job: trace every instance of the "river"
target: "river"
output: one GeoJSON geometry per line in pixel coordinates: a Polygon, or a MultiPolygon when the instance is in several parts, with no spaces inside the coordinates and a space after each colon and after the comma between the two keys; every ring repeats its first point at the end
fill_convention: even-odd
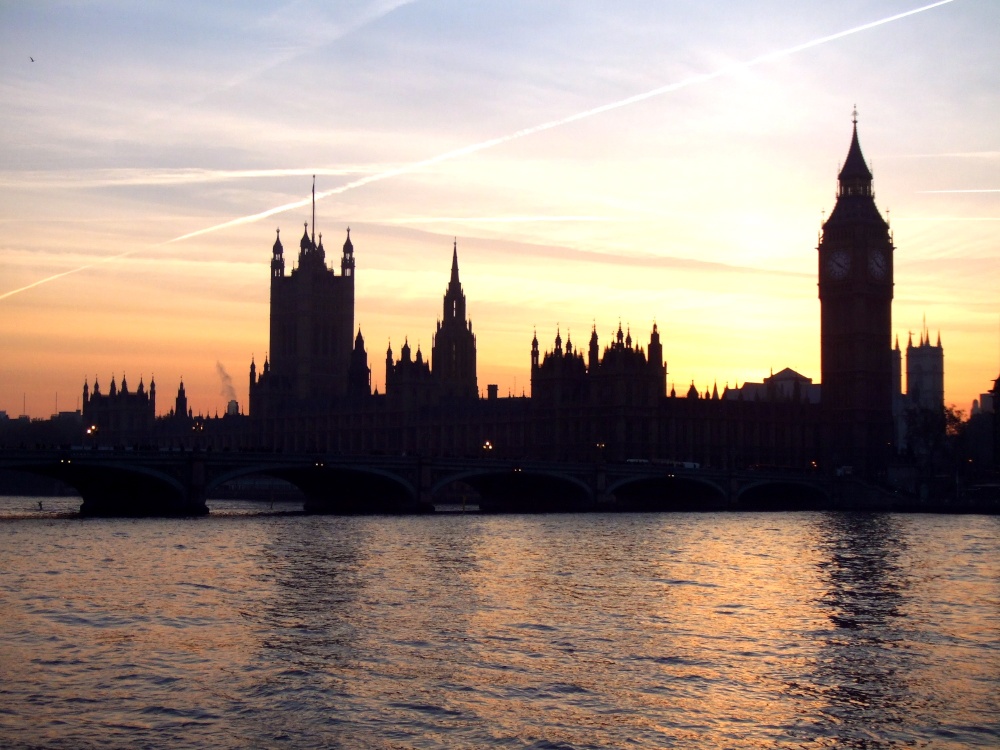
{"type": "Polygon", "coordinates": [[[211,502],[212,515],[196,519],[83,519],[62,517],[79,500],[0,497],[0,746],[7,748],[679,748],[955,748],[1000,746],[1000,518],[988,516],[777,513],[353,517],[308,516],[250,503],[211,502]]]}

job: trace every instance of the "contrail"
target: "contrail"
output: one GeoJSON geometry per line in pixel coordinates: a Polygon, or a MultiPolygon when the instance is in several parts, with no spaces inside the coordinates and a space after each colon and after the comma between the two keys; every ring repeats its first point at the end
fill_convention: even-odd
{"type": "MultiPolygon", "coordinates": [[[[552,121],[519,130],[513,133],[473,144],[426,159],[360,178],[333,189],[316,193],[316,200],[344,193],[362,186],[418,171],[431,166],[492,148],[529,136],[709,81],[792,55],[812,48],[954,2],[956,0],[941,0],[933,3],[777,51],[771,52],[749,60],[731,64],[712,72],[692,76],[686,79],[552,121]]],[[[309,205],[312,197],[202,229],[168,240],[165,244],[181,241],[245,223],[250,223],[284,211],[309,205]]]]}
{"type": "Polygon", "coordinates": [[[627,220],[617,217],[580,215],[530,215],[528,216],[462,217],[417,217],[386,219],[378,222],[368,222],[404,225],[413,224],[456,223],[539,223],[550,222],[557,223],[564,222],[568,223],[579,222],[621,222],[627,220]]]}
{"type": "MultiPolygon", "coordinates": [[[[955,0],[938,1],[776,51],[770,52],[748,60],[730,64],[711,72],[697,75],[638,94],[554,120],[450,151],[422,160],[374,174],[367,175],[336,188],[314,194],[317,200],[336,195],[373,183],[415,172],[445,162],[473,154],[526,137],[670,93],[704,83],[767,63],[782,59],[807,50],[955,2],[955,0]]],[[[191,232],[166,241],[157,246],[179,242],[235,226],[254,222],[282,212],[310,205],[311,197],[191,232]]],[[[129,255],[136,251],[128,252],[58,274],[1,295],[0,300],[48,282],[89,268],[95,265],[129,255]]]]}
{"type": "Polygon", "coordinates": [[[918,193],[925,194],[952,194],[975,193],[1000,193],[1000,189],[947,189],[945,190],[932,190],[918,191],[918,193]]]}
{"type": "Polygon", "coordinates": [[[61,278],[65,276],[77,273],[102,264],[108,263],[121,258],[129,256],[142,251],[140,248],[100,259],[88,264],[59,273],[39,280],[19,288],[0,294],[0,301],[20,293],[61,278]]]}

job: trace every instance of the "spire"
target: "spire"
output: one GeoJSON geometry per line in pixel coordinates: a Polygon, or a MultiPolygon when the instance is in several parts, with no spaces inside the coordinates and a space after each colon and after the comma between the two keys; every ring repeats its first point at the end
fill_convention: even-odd
{"type": "Polygon", "coordinates": [[[450,284],[459,284],[459,272],[457,256],[457,238],[455,238],[453,244],[453,258],[452,263],[450,284]]]}
{"type": "Polygon", "coordinates": [[[312,223],[313,229],[312,242],[315,246],[315,222],[316,224],[315,215],[315,175],[313,175],[312,192],[312,223]]]}
{"type": "Polygon", "coordinates": [[[857,127],[857,112],[856,107],[852,114],[853,132],[848,154],[838,178],[840,183],[840,195],[860,195],[871,196],[873,176],[863,156],[859,141],[857,127]]]}

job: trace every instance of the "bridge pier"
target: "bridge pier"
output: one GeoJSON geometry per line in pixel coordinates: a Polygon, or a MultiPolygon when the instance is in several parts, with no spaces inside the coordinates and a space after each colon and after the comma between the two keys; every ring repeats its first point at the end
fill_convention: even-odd
{"type": "Polygon", "coordinates": [[[141,472],[124,470],[111,471],[106,467],[81,466],[67,471],[64,479],[79,491],[83,500],[79,510],[82,517],[185,517],[206,515],[208,511],[204,490],[204,464],[192,461],[187,482],[170,481],[170,478],[141,472]]]}

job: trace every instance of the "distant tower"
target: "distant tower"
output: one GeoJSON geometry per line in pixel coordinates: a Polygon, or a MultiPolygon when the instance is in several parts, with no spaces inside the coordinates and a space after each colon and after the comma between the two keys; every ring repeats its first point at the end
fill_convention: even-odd
{"type": "Polygon", "coordinates": [[[657,325],[654,321],[648,348],[648,365],[651,371],[651,376],[657,398],[663,397],[666,392],[667,372],[667,366],[663,359],[662,345],[660,341],[657,325]]]}
{"type": "Polygon", "coordinates": [[[348,388],[351,399],[355,401],[362,400],[371,394],[371,372],[362,334],[359,327],[355,341],[349,373],[349,384],[348,388]]]}
{"type": "Polygon", "coordinates": [[[459,278],[456,240],[454,244],[450,279],[443,301],[443,317],[438,322],[432,348],[431,370],[440,393],[445,399],[472,400],[478,398],[478,390],[476,368],[476,341],[471,322],[466,319],[466,300],[459,278]]]}
{"type": "MultiPolygon", "coordinates": [[[[272,405],[301,403],[318,404],[327,403],[346,395],[354,341],[354,250],[349,230],[343,247],[340,276],[326,266],[322,235],[316,243],[315,218],[312,237],[307,223],[301,239],[297,266],[286,276],[283,249],[279,234],[272,249],[270,311],[270,371],[261,376],[256,394],[272,405]]],[[[315,183],[313,189],[313,217],[315,217],[315,183]]]]}
{"type": "Polygon", "coordinates": [[[188,416],[188,405],[185,388],[182,380],[181,379],[175,402],[175,406],[174,415],[180,418],[184,418],[188,416]]]}
{"type": "Polygon", "coordinates": [[[821,303],[821,339],[822,403],[824,426],[824,460],[828,469],[849,465],[857,472],[872,477],[884,471],[891,455],[894,430],[892,413],[893,371],[891,348],[891,310],[893,295],[893,244],[888,224],[879,213],[874,200],[872,176],[859,146],[856,111],[848,156],[839,175],[839,189],[836,204],[823,229],[818,248],[819,296],[821,303]]]}
{"type": "Polygon", "coordinates": [[[595,373],[600,364],[599,351],[599,344],[598,335],[596,331],[596,322],[592,328],[592,333],[589,341],[588,358],[588,372],[595,373]]]}
{"type": "Polygon", "coordinates": [[[944,360],[943,349],[939,333],[936,346],[931,344],[930,337],[925,325],[921,332],[918,346],[914,346],[911,337],[907,349],[906,363],[907,385],[907,395],[911,406],[943,414],[944,404],[944,360]]]}

